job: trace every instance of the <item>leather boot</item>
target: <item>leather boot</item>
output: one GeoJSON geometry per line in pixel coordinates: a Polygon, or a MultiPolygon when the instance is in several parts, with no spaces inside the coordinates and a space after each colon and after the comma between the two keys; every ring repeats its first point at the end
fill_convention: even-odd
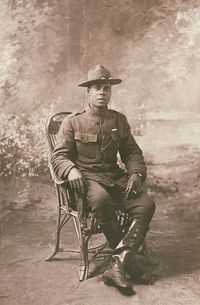
{"type": "Polygon", "coordinates": [[[144,224],[141,220],[137,219],[134,219],[131,224],[127,233],[117,246],[115,250],[114,251],[114,256],[118,256],[120,261],[123,263],[124,271],[133,279],[139,278],[141,274],[140,270],[136,261],[135,255],[137,254],[138,250],[142,243],[145,237],[148,230],[148,226],[144,224]]]}
{"type": "Polygon", "coordinates": [[[125,274],[123,265],[120,261],[118,257],[113,257],[113,262],[110,268],[106,271],[104,273],[102,277],[102,279],[106,285],[110,286],[114,286],[114,287],[126,289],[132,291],[132,287],[125,274]]]}

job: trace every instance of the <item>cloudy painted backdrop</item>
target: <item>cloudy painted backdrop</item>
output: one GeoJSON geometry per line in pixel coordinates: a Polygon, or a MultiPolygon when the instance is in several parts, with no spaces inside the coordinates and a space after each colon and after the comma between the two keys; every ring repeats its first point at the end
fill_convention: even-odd
{"type": "Polygon", "coordinates": [[[163,156],[163,160],[170,156],[165,150],[163,154],[159,151],[163,146],[198,145],[199,141],[200,84],[200,4],[198,0],[66,0],[5,0],[1,2],[0,17],[0,93],[0,176],[25,175],[32,167],[43,172],[46,168],[46,152],[43,132],[45,119],[48,115],[58,110],[77,111],[82,110],[87,101],[86,91],[76,85],[86,79],[88,69],[93,65],[101,63],[111,70],[114,77],[119,77],[123,79],[123,83],[118,86],[114,86],[111,106],[127,114],[130,123],[135,135],[147,135],[138,139],[145,151],[153,150],[153,155],[163,156]]]}
{"type": "Polygon", "coordinates": [[[200,110],[200,88],[199,84],[200,74],[200,4],[198,0],[151,0],[67,0],[63,1],[55,0],[32,0],[6,0],[1,2],[0,19],[1,28],[0,35],[0,66],[1,110],[18,113],[37,110],[42,106],[56,104],[58,108],[81,109],[85,103],[83,89],[77,88],[77,83],[85,79],[88,68],[94,64],[101,63],[110,69],[114,76],[123,77],[124,83],[114,90],[113,102],[116,107],[126,112],[135,111],[135,105],[146,110],[175,110],[196,111],[200,110]]]}

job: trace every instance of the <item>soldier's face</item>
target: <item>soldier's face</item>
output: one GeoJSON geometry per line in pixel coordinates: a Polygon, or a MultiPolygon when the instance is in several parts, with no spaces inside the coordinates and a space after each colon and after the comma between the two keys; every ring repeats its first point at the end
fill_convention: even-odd
{"type": "Polygon", "coordinates": [[[88,89],[89,102],[91,107],[97,110],[101,110],[100,111],[104,110],[107,106],[110,100],[111,94],[111,87],[110,83],[98,83],[100,84],[95,84],[91,85],[88,89]]]}

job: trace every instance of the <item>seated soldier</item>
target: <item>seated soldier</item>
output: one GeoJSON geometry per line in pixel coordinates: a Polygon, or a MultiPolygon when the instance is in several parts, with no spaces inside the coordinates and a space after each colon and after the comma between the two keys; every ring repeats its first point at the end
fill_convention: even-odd
{"type": "Polygon", "coordinates": [[[146,168],[142,152],[132,135],[125,115],[107,107],[111,96],[111,86],[121,83],[121,79],[114,79],[109,71],[101,65],[97,65],[88,70],[88,80],[78,86],[86,87],[89,101],[87,107],[83,112],[73,115],[68,118],[64,119],[58,134],[58,143],[54,150],[52,157],[52,162],[55,172],[61,179],[68,180],[71,187],[78,196],[84,196],[88,205],[95,216],[100,227],[113,251],[111,267],[104,273],[103,279],[106,284],[112,285],[118,287],[130,288],[130,282],[126,275],[126,273],[134,277],[134,265],[130,267],[130,263],[137,252],[146,235],[151,220],[155,210],[155,204],[143,189],[142,185],[146,178],[146,168]],[[115,212],[117,208],[128,213],[132,221],[128,231],[123,237],[115,212]],[[118,166],[117,157],[118,151],[126,169],[126,173],[118,166]]]}

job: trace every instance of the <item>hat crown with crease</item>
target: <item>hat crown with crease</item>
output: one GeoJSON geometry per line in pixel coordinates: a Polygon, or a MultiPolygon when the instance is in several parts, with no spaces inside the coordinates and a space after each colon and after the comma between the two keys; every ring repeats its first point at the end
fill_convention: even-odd
{"type": "Polygon", "coordinates": [[[87,87],[95,83],[104,82],[108,82],[112,85],[118,84],[121,83],[122,80],[120,79],[113,79],[111,74],[104,66],[100,65],[96,65],[89,69],[88,74],[88,80],[85,82],[78,85],[82,87],[87,87]]]}

